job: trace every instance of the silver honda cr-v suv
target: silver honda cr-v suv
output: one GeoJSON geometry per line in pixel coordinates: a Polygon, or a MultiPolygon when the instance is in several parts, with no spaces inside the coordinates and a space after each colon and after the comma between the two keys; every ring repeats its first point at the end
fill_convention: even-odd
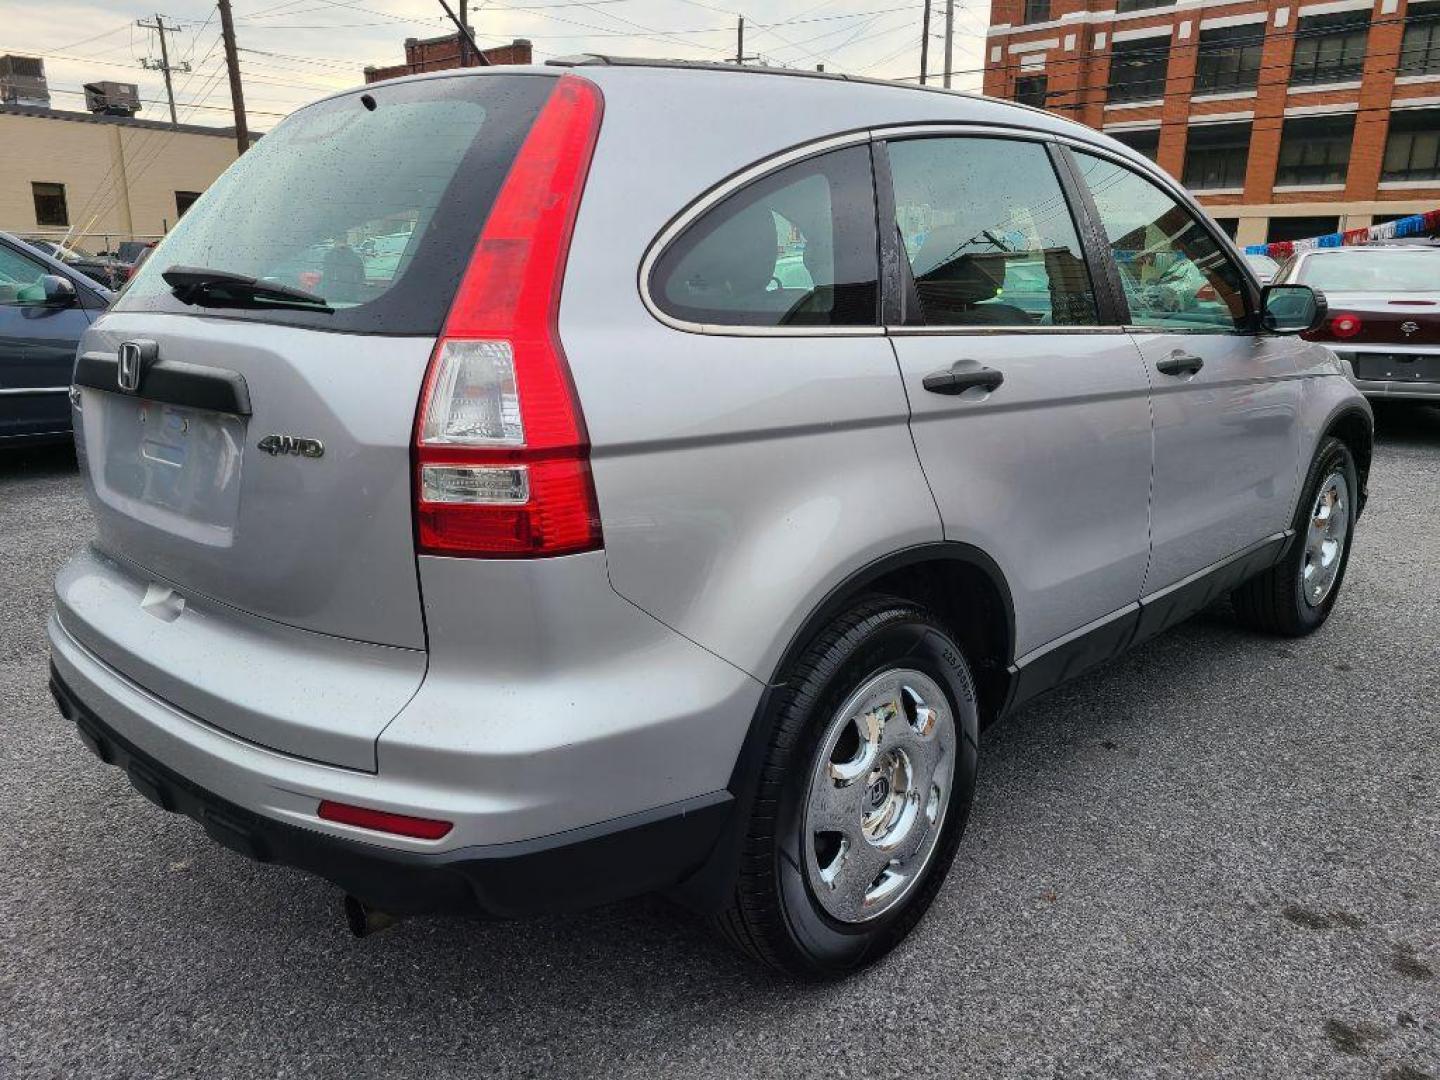
{"type": "Polygon", "coordinates": [[[356,930],[425,911],[518,916],[664,890],[711,916],[739,947],[786,970],[833,976],[877,959],[917,922],[945,878],[971,807],[979,732],[994,719],[1228,593],[1243,623],[1296,636],[1324,622],[1340,587],[1371,455],[1372,416],[1328,350],[1295,337],[1323,315],[1323,298],[1304,285],[1259,289],[1239,254],[1174,181],[1118,142],[1045,113],[970,96],[820,76],[584,57],[549,67],[484,69],[386,82],[309,105],[275,128],[205,193],[81,342],[73,414],[97,535],[59,574],[51,630],[54,696],[90,748],[163,808],[187,814],[230,849],[321,874],[342,888],[356,930]]]}

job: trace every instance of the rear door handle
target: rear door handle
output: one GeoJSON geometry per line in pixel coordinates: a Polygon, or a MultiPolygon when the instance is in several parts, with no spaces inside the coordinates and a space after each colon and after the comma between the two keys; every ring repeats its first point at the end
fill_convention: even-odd
{"type": "Polygon", "coordinates": [[[1169,375],[1185,375],[1197,373],[1204,365],[1203,359],[1196,355],[1177,350],[1168,357],[1157,362],[1156,367],[1159,372],[1169,375]]]}
{"type": "Polygon", "coordinates": [[[960,360],[947,369],[927,374],[921,382],[925,390],[943,395],[958,395],[973,387],[981,387],[993,391],[1003,383],[1004,377],[1002,372],[979,364],[972,360],[960,360]]]}

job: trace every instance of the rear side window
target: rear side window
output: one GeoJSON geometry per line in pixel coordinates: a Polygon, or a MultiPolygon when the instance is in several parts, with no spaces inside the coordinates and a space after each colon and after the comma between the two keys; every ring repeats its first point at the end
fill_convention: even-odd
{"type": "Polygon", "coordinates": [[[1087,326],[1098,322],[1091,278],[1064,193],[1045,147],[1033,142],[975,137],[938,137],[889,143],[897,221],[926,326],[1087,326]]]}
{"type": "Polygon", "coordinates": [[[651,296],[662,311],[691,323],[762,327],[868,326],[877,324],[878,268],[874,200],[868,146],[857,146],[834,151],[794,164],[756,181],[713,207],[676,238],[658,259],[651,278],[651,296]]]}
{"type": "Polygon", "coordinates": [[[527,131],[556,80],[540,75],[450,77],[372,87],[302,109],[256,143],[194,204],[137,273],[115,306],[120,309],[187,312],[357,332],[428,335],[437,334],[494,198],[527,131]],[[298,288],[323,296],[335,312],[277,308],[213,310],[181,304],[160,275],[174,265],[223,270],[298,288]]]}

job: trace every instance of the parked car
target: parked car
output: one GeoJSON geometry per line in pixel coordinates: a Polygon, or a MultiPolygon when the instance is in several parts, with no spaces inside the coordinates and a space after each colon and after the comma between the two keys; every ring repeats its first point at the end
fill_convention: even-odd
{"type": "Polygon", "coordinates": [[[77,271],[96,283],[110,290],[118,288],[124,281],[119,264],[112,256],[95,254],[74,245],[58,243],[44,238],[28,237],[23,241],[42,253],[60,261],[73,270],[77,271]]]}
{"type": "Polygon", "coordinates": [[[80,336],[111,300],[111,294],[86,276],[37,251],[10,234],[0,233],[0,447],[71,439],[71,412],[68,394],[80,336]]]}
{"type": "Polygon", "coordinates": [[[161,807],[189,815],[232,850],[320,873],[343,888],[352,929],[365,934],[395,916],[447,910],[506,917],[574,908],[660,889],[710,914],[734,943],[765,962],[806,975],[841,975],[882,956],[922,917],[951,865],[971,804],[982,727],[1228,593],[1243,623],[1277,634],[1306,635],[1333,610],[1366,491],[1373,417],[1329,350],[1295,336],[1319,324],[1324,305],[1305,284],[1260,289],[1238,253],[1176,182],[1118,141],[1052,115],[978,97],[803,73],[589,58],[551,66],[482,68],[389,81],[303,107],[233,165],[177,225],[81,344],[76,419],[97,533],[58,575],[51,634],[54,696],[87,745],[161,807]],[[413,219],[413,242],[391,276],[353,293],[355,260],[321,258],[306,289],[275,273],[342,237],[352,252],[413,219]],[[1043,319],[1001,294],[1020,253],[1028,304],[1047,296],[1043,319]]]}
{"type": "Polygon", "coordinates": [[[1440,248],[1422,244],[1319,249],[1297,253],[1283,266],[1276,281],[1307,284],[1325,293],[1329,308],[1327,319],[1306,337],[1330,345],[1346,364],[1352,381],[1367,397],[1440,402],[1440,248]]]}
{"type": "Polygon", "coordinates": [[[1259,253],[1247,253],[1243,256],[1261,285],[1272,283],[1280,265],[1278,261],[1267,255],[1259,253]]]}

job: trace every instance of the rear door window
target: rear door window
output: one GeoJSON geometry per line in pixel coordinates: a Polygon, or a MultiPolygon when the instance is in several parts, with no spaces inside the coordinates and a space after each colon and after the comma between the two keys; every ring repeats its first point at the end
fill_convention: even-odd
{"type": "Polygon", "coordinates": [[[437,333],[495,196],[524,137],[556,80],[549,76],[470,75],[374,86],[303,108],[257,142],[189,210],[141,268],[115,306],[122,310],[166,310],[359,332],[427,335],[437,333]],[[160,274],[172,266],[202,267],[271,281],[323,296],[334,313],[281,308],[208,310],[179,303],[160,274]]]}
{"type": "Polygon", "coordinates": [[[898,226],[925,326],[1087,326],[1099,323],[1092,283],[1068,204],[1045,147],[1036,142],[978,137],[932,137],[888,143],[898,226]]]}
{"type": "Polygon", "coordinates": [[[651,278],[651,296],[663,312],[690,323],[756,327],[875,326],[878,301],[875,207],[868,145],[828,152],[776,171],[721,201],[680,234],[659,257],[651,278]]]}

